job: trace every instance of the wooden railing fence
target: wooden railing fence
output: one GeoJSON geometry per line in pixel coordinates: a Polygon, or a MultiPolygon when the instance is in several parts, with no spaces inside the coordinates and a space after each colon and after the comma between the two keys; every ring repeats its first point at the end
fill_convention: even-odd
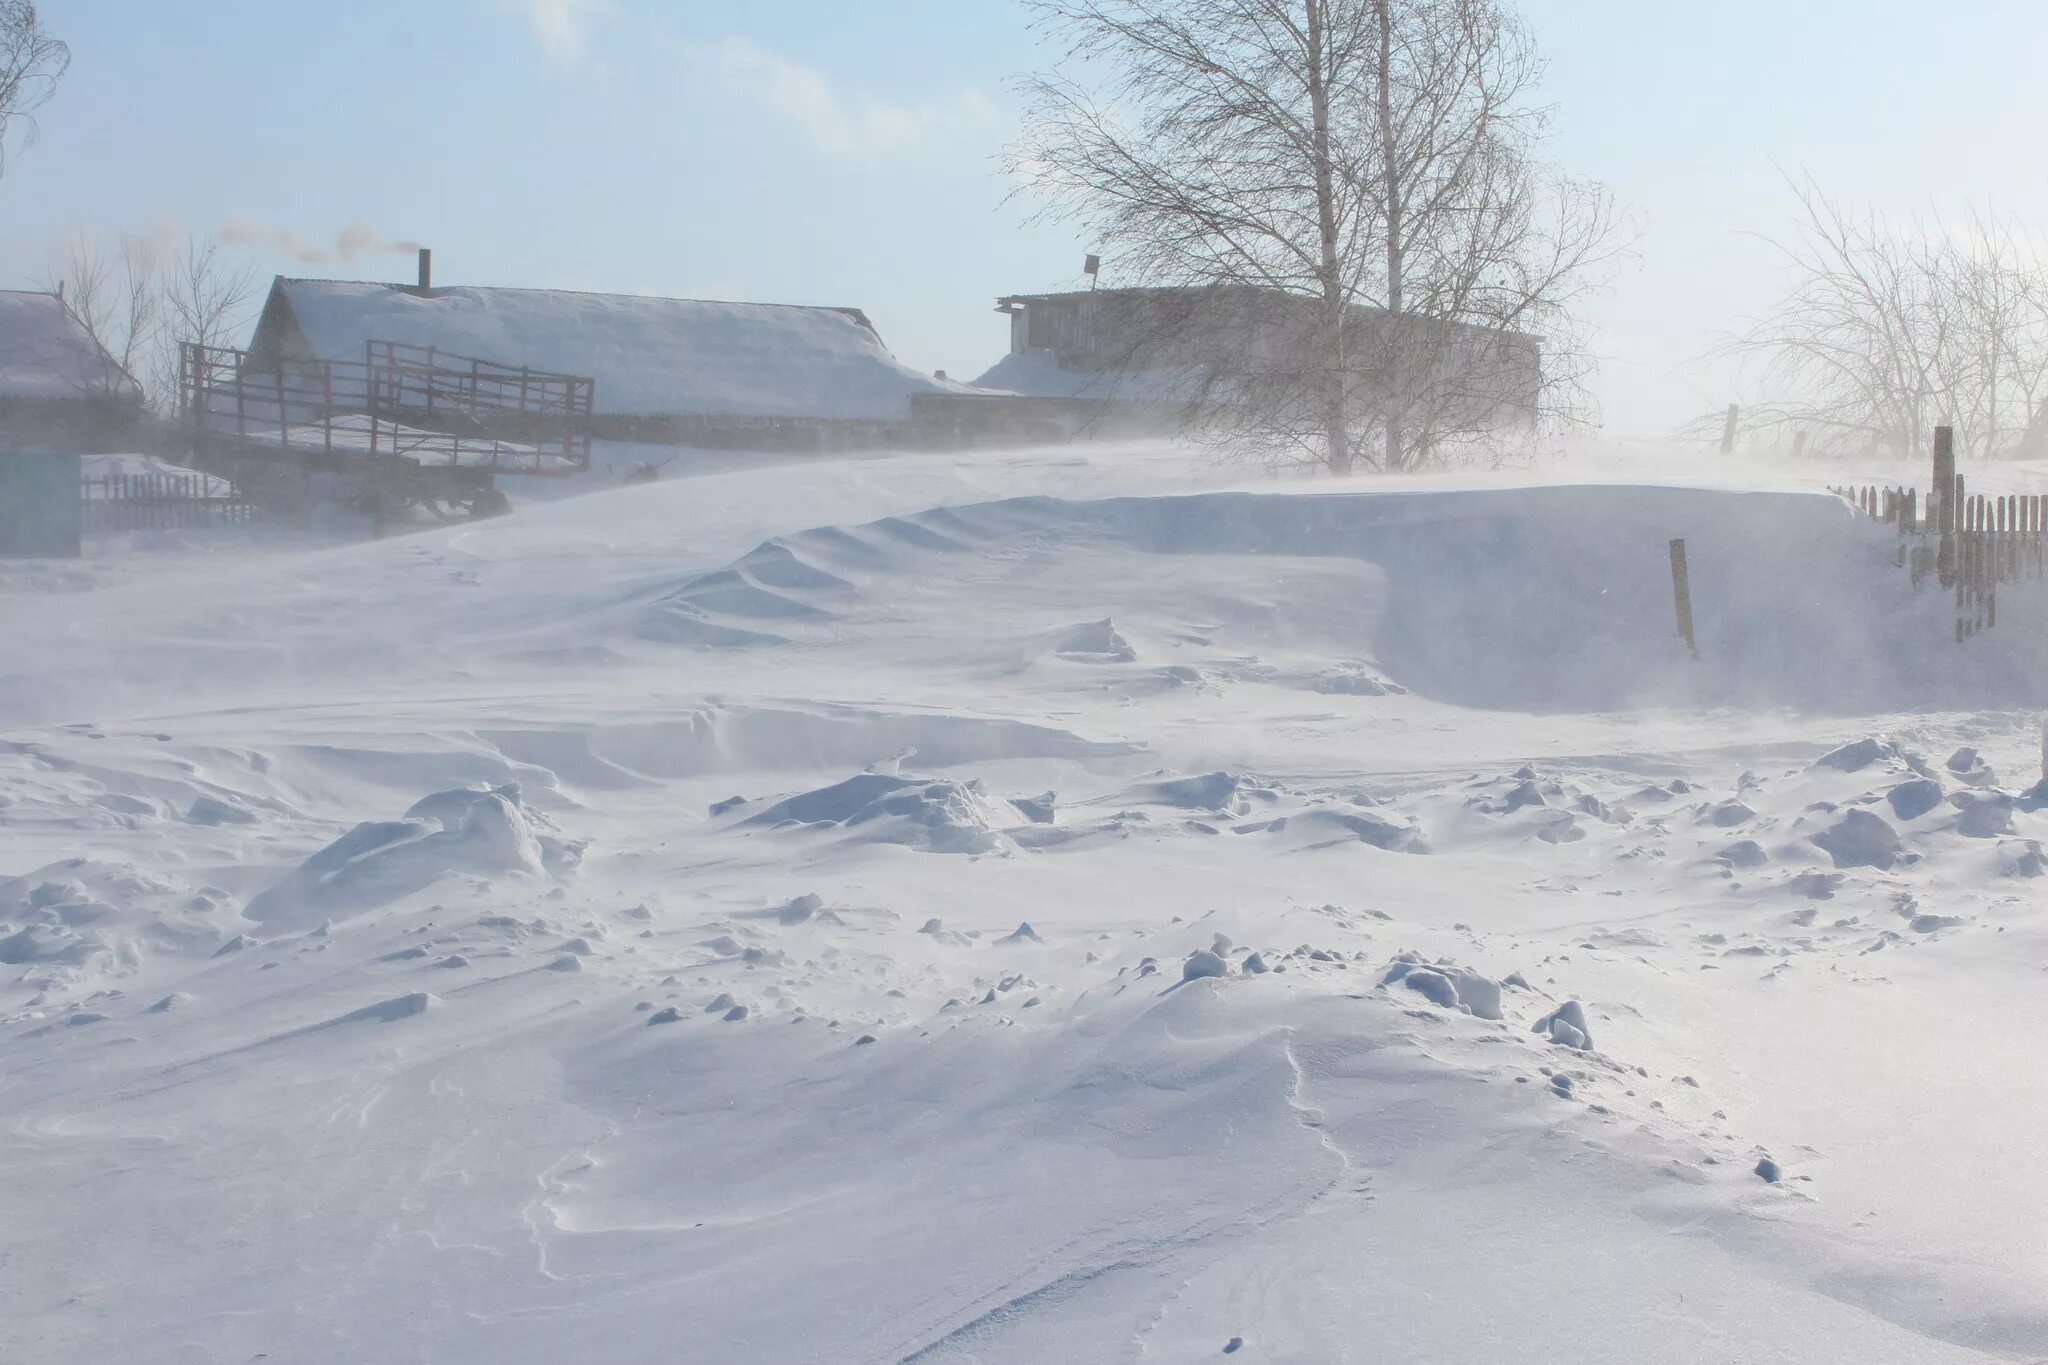
{"type": "Polygon", "coordinates": [[[589,467],[595,380],[387,341],[369,340],[361,361],[253,357],[240,349],[183,343],[180,352],[180,410],[194,431],[289,455],[348,460],[402,459],[425,466],[535,475],[565,475],[589,467]]]}
{"type": "Polygon", "coordinates": [[[84,531],[104,533],[149,530],[187,530],[248,523],[258,519],[258,506],[238,493],[228,481],[198,473],[187,475],[115,475],[85,478],[80,482],[84,531]]]}

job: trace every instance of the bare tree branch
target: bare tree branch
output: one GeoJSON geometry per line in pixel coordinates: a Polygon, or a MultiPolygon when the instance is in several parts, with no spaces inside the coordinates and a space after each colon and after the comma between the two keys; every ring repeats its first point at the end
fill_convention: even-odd
{"type": "Polygon", "coordinates": [[[1810,178],[1786,177],[1799,214],[1791,236],[1772,240],[1794,278],[1791,288],[1759,321],[1717,351],[1749,365],[1769,399],[1744,409],[1746,430],[1805,430],[1817,451],[1903,455],[1921,448],[1936,423],[1954,426],[1960,452],[1993,455],[2038,451],[2048,446],[2042,403],[2048,396],[2048,254],[2041,239],[1975,211],[1960,222],[1892,224],[1878,214],[1853,210],[1828,197],[1810,178]]]}
{"type": "Polygon", "coordinates": [[[32,142],[37,132],[34,112],[49,100],[70,62],[69,47],[42,28],[34,0],[0,0],[0,171],[4,171],[9,136],[19,130],[22,146],[32,142]]]}
{"type": "Polygon", "coordinates": [[[221,261],[215,239],[190,237],[173,257],[162,244],[140,235],[124,235],[111,251],[92,235],[80,230],[70,238],[61,267],[40,280],[41,287],[60,296],[66,309],[109,364],[84,369],[110,397],[131,378],[159,411],[168,411],[177,401],[179,343],[193,341],[212,346],[228,345],[247,317],[255,293],[254,277],[248,269],[221,261]]]}

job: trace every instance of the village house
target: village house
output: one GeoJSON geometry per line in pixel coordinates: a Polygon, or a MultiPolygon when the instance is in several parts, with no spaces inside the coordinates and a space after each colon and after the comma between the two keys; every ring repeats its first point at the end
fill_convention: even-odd
{"type": "Polygon", "coordinates": [[[363,362],[372,341],[594,379],[590,434],[598,439],[746,450],[815,451],[916,445],[913,402],[925,396],[972,392],[970,387],[912,369],[890,354],[867,316],[858,308],[723,302],[524,288],[434,286],[424,259],[418,284],[276,278],[247,351],[252,370],[305,361],[363,362]]]}
{"type": "Polygon", "coordinates": [[[131,441],[144,413],[143,389],[92,337],[54,293],[0,290],[0,555],[71,556],[79,553],[82,521],[80,455],[120,450],[131,441]]]}
{"type": "Polygon", "coordinates": [[[119,449],[143,417],[145,399],[140,385],[92,337],[55,293],[0,290],[0,449],[45,449],[77,453],[119,449]]]}
{"type": "MultiPolygon", "coordinates": [[[[976,388],[1005,395],[980,424],[1002,411],[1007,426],[1049,433],[1115,435],[1171,429],[1194,403],[1230,404],[1243,387],[1285,385],[1311,392],[1327,366],[1318,300],[1258,285],[1126,288],[1009,295],[995,301],[1009,323],[1009,353],[974,381],[976,388]]],[[[1472,430],[1504,429],[1531,421],[1540,384],[1541,342],[1532,335],[1352,305],[1346,322],[1352,349],[1345,363],[1351,403],[1370,413],[1398,380],[1411,401],[1472,430]]]]}

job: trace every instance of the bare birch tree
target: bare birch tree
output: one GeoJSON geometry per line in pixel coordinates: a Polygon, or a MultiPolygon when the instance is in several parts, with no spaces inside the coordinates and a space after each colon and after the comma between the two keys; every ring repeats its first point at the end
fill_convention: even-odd
{"type": "Polygon", "coordinates": [[[124,234],[117,248],[110,251],[93,235],[81,229],[70,236],[60,268],[40,281],[45,289],[58,296],[91,345],[112,364],[83,368],[101,397],[114,397],[132,377],[139,385],[144,363],[151,359],[158,341],[161,306],[156,250],[143,238],[124,234]]]}
{"type": "Polygon", "coordinates": [[[0,0],[0,171],[4,171],[9,138],[18,131],[23,143],[32,141],[36,131],[34,113],[54,94],[57,83],[71,61],[68,45],[50,35],[42,25],[34,0],[0,0]]]}
{"type": "Polygon", "coordinates": [[[231,264],[220,259],[218,239],[188,236],[181,252],[159,271],[159,337],[147,382],[159,410],[170,411],[179,398],[181,347],[188,342],[211,348],[234,345],[256,294],[255,276],[248,266],[231,264]]]}
{"type": "Polygon", "coordinates": [[[169,412],[178,400],[180,343],[227,346],[246,319],[256,291],[250,269],[221,260],[216,239],[187,236],[180,248],[142,234],[124,234],[112,250],[86,231],[71,236],[60,268],[42,279],[42,287],[58,296],[96,350],[120,370],[94,364],[82,371],[99,377],[93,382],[110,390],[121,387],[121,375],[131,377],[158,411],[169,412]]]}
{"type": "Polygon", "coordinates": [[[1973,213],[1958,221],[1896,223],[1831,199],[1809,179],[1790,180],[1798,215],[1793,233],[1773,240],[1793,277],[1789,290],[1756,323],[1718,349],[1743,364],[1765,399],[1744,409],[1744,428],[1751,433],[1790,429],[1807,433],[1814,450],[1901,455],[1922,449],[1934,424],[1953,425],[1961,452],[1993,455],[2040,448],[2048,439],[2041,403],[2048,399],[2048,244],[1987,214],[1973,213]]]}
{"type": "Polygon", "coordinates": [[[1613,202],[1600,188],[1562,175],[1539,158],[1550,114],[1532,101],[1541,63],[1528,31],[1502,0],[1028,0],[1042,32],[1065,49],[1052,71],[1024,82],[1031,101],[1025,136],[1012,151],[1011,173],[1056,216],[1079,223],[1101,239],[1114,265],[1134,282],[1219,300],[1191,317],[1216,342],[1221,301],[1266,294],[1265,322],[1229,343],[1163,342],[1149,359],[1168,365],[1195,355],[1206,363],[1195,406],[1203,425],[1341,473],[1358,466],[1412,469],[1536,419],[1566,419],[1584,412],[1582,347],[1571,311],[1617,246],[1613,202]]]}

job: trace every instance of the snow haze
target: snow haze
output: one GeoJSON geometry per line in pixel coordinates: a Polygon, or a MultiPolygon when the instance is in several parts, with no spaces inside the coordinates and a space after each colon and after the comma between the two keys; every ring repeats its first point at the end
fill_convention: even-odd
{"type": "MultiPolygon", "coordinates": [[[[330,273],[368,279],[409,279],[407,256],[342,255],[343,232],[364,223],[374,239],[434,245],[446,282],[866,308],[899,357],[919,370],[977,375],[1002,355],[1004,331],[987,304],[1002,293],[1082,285],[1081,254],[1099,247],[1055,225],[1030,225],[998,165],[1017,112],[1006,80],[1035,57],[1022,10],[1008,4],[902,0],[769,6],[508,0],[433,6],[363,0],[336,11],[231,0],[198,15],[107,0],[44,7],[78,55],[31,154],[12,159],[0,232],[0,287],[31,287],[56,260],[67,232],[238,231],[240,256],[260,274],[305,274],[308,250],[331,258],[330,273]],[[176,109],[195,85],[226,109],[263,109],[198,176],[183,166],[191,141],[179,118],[134,118],[135,108],[176,109]],[[466,128],[479,137],[456,155],[443,142],[466,128]],[[312,154],[318,174],[280,176],[312,154]]],[[[1790,211],[1779,169],[1808,170],[1838,193],[1904,215],[1987,206],[2038,219],[2048,204],[1984,129],[2025,126],[2048,115],[2028,56],[2048,40],[2048,12],[2013,0],[1964,0],[1941,11],[1956,33],[1998,35],[1971,54],[1968,79],[1947,77],[1927,49],[1925,11],[1903,0],[1647,5],[1608,0],[1539,0],[1524,7],[1543,43],[1563,162],[1613,187],[1642,227],[1634,261],[1593,309],[1605,362],[1596,386],[1615,434],[1658,435],[1731,399],[1728,376],[1695,364],[1714,339],[1783,293],[1774,255],[1750,234],[1782,231],[1790,211]]]]}
{"type": "Polygon", "coordinates": [[[696,1358],[734,1361],[1206,1359],[1373,1360],[1392,1339],[1419,1358],[1968,1361],[2040,1350],[2034,1237],[2048,1194],[2010,1154],[2048,1096],[2031,1078],[2043,816],[2032,797],[2044,686],[2038,637],[2002,628],[1965,656],[1938,642],[1943,605],[1888,569],[1891,533],[1778,476],[1643,485],[1624,456],[1603,483],[1242,484],[1160,444],[768,466],[529,506],[495,523],[294,554],[227,545],[7,571],[0,898],[13,1215],[7,1220],[8,1354],[59,1359],[669,1359],[683,1322],[696,1358]],[[1701,662],[1670,633],[1661,559],[1671,530],[1695,544],[1701,662]],[[1792,582],[1790,546],[1821,547],[1849,578],[1792,582]]]}
{"type": "Polygon", "coordinates": [[[1009,0],[739,3],[578,0],[187,6],[0,0],[0,71],[31,20],[66,42],[34,142],[0,88],[0,1361],[474,1365],[1385,1365],[1969,1365],[2048,1360],[2048,1179],[2029,1151],[2048,1111],[2048,236],[2010,131],[2041,123],[2048,9],[1997,0],[1905,1],[1334,0],[1349,37],[1310,43],[1225,0],[1101,0],[1209,25],[1200,43],[1087,49],[1132,104],[1104,113],[1009,0]],[[1418,146],[1372,135],[1397,87],[1359,74],[1399,49],[1402,66],[1418,146]],[[1198,79],[1216,55],[1274,88],[1217,103],[1198,79]],[[1135,125],[1150,149],[1056,197],[1135,125]],[[1806,278],[1759,236],[1803,230],[1806,278]]]}

